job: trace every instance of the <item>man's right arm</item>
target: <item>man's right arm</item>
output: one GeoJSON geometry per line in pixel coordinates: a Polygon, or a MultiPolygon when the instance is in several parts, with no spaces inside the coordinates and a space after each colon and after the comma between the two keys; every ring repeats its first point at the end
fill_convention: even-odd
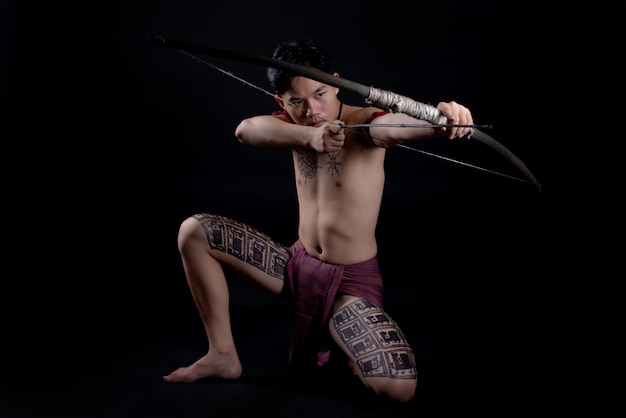
{"type": "Polygon", "coordinates": [[[261,115],[242,120],[235,130],[235,135],[242,144],[270,148],[308,148],[320,152],[336,152],[342,147],[345,136],[338,124],[325,123],[318,127],[299,125],[291,122],[284,116],[261,115]]]}
{"type": "Polygon", "coordinates": [[[235,135],[241,143],[254,146],[272,148],[288,148],[305,147],[309,146],[311,134],[308,132],[307,127],[297,125],[290,122],[283,116],[279,116],[261,115],[248,118],[241,121],[235,129],[235,135]]]}

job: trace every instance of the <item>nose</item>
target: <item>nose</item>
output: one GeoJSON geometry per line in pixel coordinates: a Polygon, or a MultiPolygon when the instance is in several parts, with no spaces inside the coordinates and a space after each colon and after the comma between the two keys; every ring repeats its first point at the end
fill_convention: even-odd
{"type": "Polygon", "coordinates": [[[310,118],[317,117],[320,113],[320,111],[318,107],[314,105],[308,104],[305,112],[306,117],[310,118]]]}

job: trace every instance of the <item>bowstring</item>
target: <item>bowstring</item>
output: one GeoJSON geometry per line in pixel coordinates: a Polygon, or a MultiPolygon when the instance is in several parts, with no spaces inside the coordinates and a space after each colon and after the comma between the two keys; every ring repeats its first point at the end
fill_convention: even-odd
{"type": "Polygon", "coordinates": [[[272,97],[276,96],[268,91],[242,78],[237,76],[233,73],[229,71],[223,69],[188,52],[183,50],[177,50],[186,55],[195,61],[206,65],[220,72],[225,75],[235,79],[246,85],[255,89],[272,97]]]}

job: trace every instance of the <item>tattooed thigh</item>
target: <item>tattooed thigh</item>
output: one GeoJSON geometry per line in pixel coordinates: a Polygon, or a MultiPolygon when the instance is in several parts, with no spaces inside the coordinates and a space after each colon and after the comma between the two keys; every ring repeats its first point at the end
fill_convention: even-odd
{"type": "Polygon", "coordinates": [[[385,377],[397,379],[416,379],[416,364],[414,354],[403,333],[391,317],[379,307],[365,299],[360,298],[342,307],[332,316],[331,324],[341,341],[352,355],[364,377],[385,377]]]}
{"type": "Polygon", "coordinates": [[[206,213],[192,216],[202,225],[208,239],[209,245],[212,249],[231,255],[249,264],[274,277],[283,279],[285,266],[288,260],[287,248],[276,242],[265,234],[247,225],[223,216],[207,214],[206,213]]]}

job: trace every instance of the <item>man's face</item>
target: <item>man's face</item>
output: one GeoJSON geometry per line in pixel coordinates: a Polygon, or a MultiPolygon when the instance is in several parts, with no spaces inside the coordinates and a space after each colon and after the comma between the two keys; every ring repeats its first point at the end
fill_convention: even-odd
{"type": "Polygon", "coordinates": [[[330,86],[314,80],[300,76],[295,76],[292,81],[290,88],[283,94],[279,100],[279,104],[286,110],[297,124],[313,126],[320,124],[326,121],[331,121],[336,119],[339,108],[339,101],[337,98],[338,88],[330,86]]]}

